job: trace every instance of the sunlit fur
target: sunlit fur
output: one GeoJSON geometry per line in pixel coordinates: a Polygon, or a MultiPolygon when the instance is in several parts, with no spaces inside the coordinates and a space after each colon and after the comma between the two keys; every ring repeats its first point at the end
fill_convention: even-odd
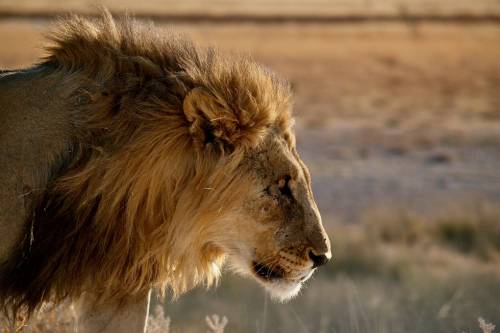
{"type": "Polygon", "coordinates": [[[223,58],[213,50],[200,51],[189,42],[126,19],[115,21],[107,13],[95,20],[73,17],[61,21],[48,37],[52,42],[47,56],[39,66],[48,69],[51,79],[58,79],[71,97],[71,140],[63,157],[65,162],[47,181],[45,189],[35,196],[31,213],[27,218],[24,242],[2,267],[4,274],[0,279],[0,306],[11,315],[29,314],[45,301],[58,301],[66,297],[77,297],[84,291],[94,291],[104,298],[122,299],[147,292],[150,287],[167,287],[177,295],[198,284],[214,284],[217,280],[225,254],[209,240],[224,237],[219,223],[212,223],[242,204],[241,199],[253,186],[238,167],[249,149],[257,147],[268,134],[281,133],[290,140],[290,92],[288,84],[250,60],[243,58],[223,58]],[[213,138],[206,138],[207,131],[211,131],[213,138]]]}

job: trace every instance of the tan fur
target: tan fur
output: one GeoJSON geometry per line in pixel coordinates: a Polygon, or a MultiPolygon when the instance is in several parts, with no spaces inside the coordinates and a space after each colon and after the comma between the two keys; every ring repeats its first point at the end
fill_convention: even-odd
{"type": "Polygon", "coordinates": [[[79,17],[63,20],[49,36],[53,44],[48,48],[49,54],[38,67],[47,73],[45,77],[60,84],[65,96],[69,121],[66,148],[57,153],[66,161],[56,171],[40,180],[43,184],[34,194],[26,220],[23,242],[0,269],[0,304],[16,314],[33,311],[44,301],[76,297],[89,290],[103,298],[119,300],[146,293],[151,287],[168,288],[177,295],[201,283],[210,285],[216,282],[225,256],[232,255],[241,244],[255,249],[262,240],[266,245],[255,251],[257,257],[281,256],[283,266],[293,253],[302,266],[307,266],[307,248],[317,246],[320,252],[328,252],[330,248],[312,197],[308,172],[296,152],[291,126],[291,94],[288,84],[252,61],[244,58],[224,58],[212,49],[202,51],[186,41],[173,36],[163,36],[157,30],[126,19],[116,23],[106,12],[102,18],[93,21],[79,17]],[[278,170],[293,176],[290,187],[298,204],[285,210],[277,197],[263,197],[263,189],[276,181],[280,189],[284,183],[275,174],[278,170]],[[22,284],[1,276],[1,271],[25,276],[22,284]],[[274,212],[274,219],[261,216],[265,205],[274,212]],[[285,233],[288,240],[281,243],[275,237],[285,233]],[[239,235],[245,227],[249,236],[239,235]],[[287,217],[286,210],[298,213],[287,217]],[[304,231],[295,233],[290,226],[304,231]],[[288,226],[283,225],[285,219],[291,221],[288,226]],[[32,254],[35,249],[44,256],[32,254]]]}

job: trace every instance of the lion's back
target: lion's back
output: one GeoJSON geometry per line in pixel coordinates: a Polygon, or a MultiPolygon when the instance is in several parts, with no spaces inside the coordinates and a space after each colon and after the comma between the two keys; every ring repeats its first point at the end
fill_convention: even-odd
{"type": "Polygon", "coordinates": [[[0,73],[0,263],[6,259],[20,236],[24,225],[26,210],[33,192],[46,185],[53,159],[62,153],[69,136],[69,121],[65,107],[63,87],[56,85],[54,80],[50,76],[50,69],[43,67],[36,67],[32,69],[19,71],[7,71],[0,73]]]}

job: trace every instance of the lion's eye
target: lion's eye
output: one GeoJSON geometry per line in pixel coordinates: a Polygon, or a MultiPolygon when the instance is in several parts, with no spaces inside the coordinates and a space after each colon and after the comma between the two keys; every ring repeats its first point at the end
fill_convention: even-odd
{"type": "Polygon", "coordinates": [[[266,194],[275,198],[282,196],[289,198],[293,198],[292,189],[291,191],[290,185],[291,177],[287,175],[278,179],[278,181],[274,183],[269,186],[264,190],[266,194]]]}
{"type": "Polygon", "coordinates": [[[278,183],[278,187],[282,195],[287,197],[291,198],[293,197],[292,192],[290,188],[290,183],[291,177],[288,175],[281,178],[279,179],[278,183]]]}

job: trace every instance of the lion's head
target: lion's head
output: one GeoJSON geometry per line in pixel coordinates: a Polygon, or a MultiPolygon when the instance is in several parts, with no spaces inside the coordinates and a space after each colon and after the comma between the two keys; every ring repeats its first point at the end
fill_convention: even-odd
{"type": "MultiPolygon", "coordinates": [[[[229,107],[226,99],[222,99],[202,88],[195,88],[189,92],[184,100],[184,109],[191,124],[191,131],[201,150],[210,151],[215,144],[223,150],[229,150],[228,155],[222,154],[219,158],[230,164],[237,160],[236,166],[223,166],[223,178],[230,179],[234,177],[235,182],[222,187],[212,186],[203,190],[214,191],[213,195],[225,197],[228,203],[222,202],[220,218],[213,220],[213,233],[208,232],[205,241],[227,255],[231,265],[237,272],[252,276],[267,288],[273,297],[283,300],[292,297],[298,292],[302,283],[311,276],[315,268],[326,263],[331,257],[329,240],[322,226],[319,212],[313,197],[309,171],[297,152],[287,107],[278,103],[265,110],[271,117],[261,129],[256,116],[263,111],[258,109],[260,100],[253,101],[252,108],[241,106],[234,110],[229,107]],[[248,132],[260,132],[260,137],[253,142],[246,136],[248,132]],[[230,209],[224,209],[224,205],[228,205],[230,209]]],[[[242,91],[243,97],[248,92],[242,91]]]]}
{"type": "Polygon", "coordinates": [[[200,283],[210,284],[217,280],[222,265],[226,260],[238,272],[252,276],[269,290],[273,296],[283,300],[294,296],[316,268],[330,260],[330,245],[312,194],[310,176],[296,149],[291,116],[291,91],[288,83],[249,59],[239,57],[227,58],[212,50],[202,51],[186,41],[127,20],[116,22],[106,13],[101,19],[93,20],[76,17],[62,21],[50,36],[54,44],[48,49],[49,55],[37,68],[42,83],[46,78],[67,100],[57,100],[62,107],[48,115],[58,117],[57,112],[66,112],[61,119],[70,119],[61,131],[69,134],[65,150],[45,154],[54,160],[45,174],[50,176],[33,195],[32,211],[27,215],[25,240],[4,267],[6,279],[0,281],[4,304],[18,311],[32,312],[44,301],[76,297],[89,290],[106,298],[119,299],[146,292],[152,287],[169,287],[176,295],[200,283]]]}

